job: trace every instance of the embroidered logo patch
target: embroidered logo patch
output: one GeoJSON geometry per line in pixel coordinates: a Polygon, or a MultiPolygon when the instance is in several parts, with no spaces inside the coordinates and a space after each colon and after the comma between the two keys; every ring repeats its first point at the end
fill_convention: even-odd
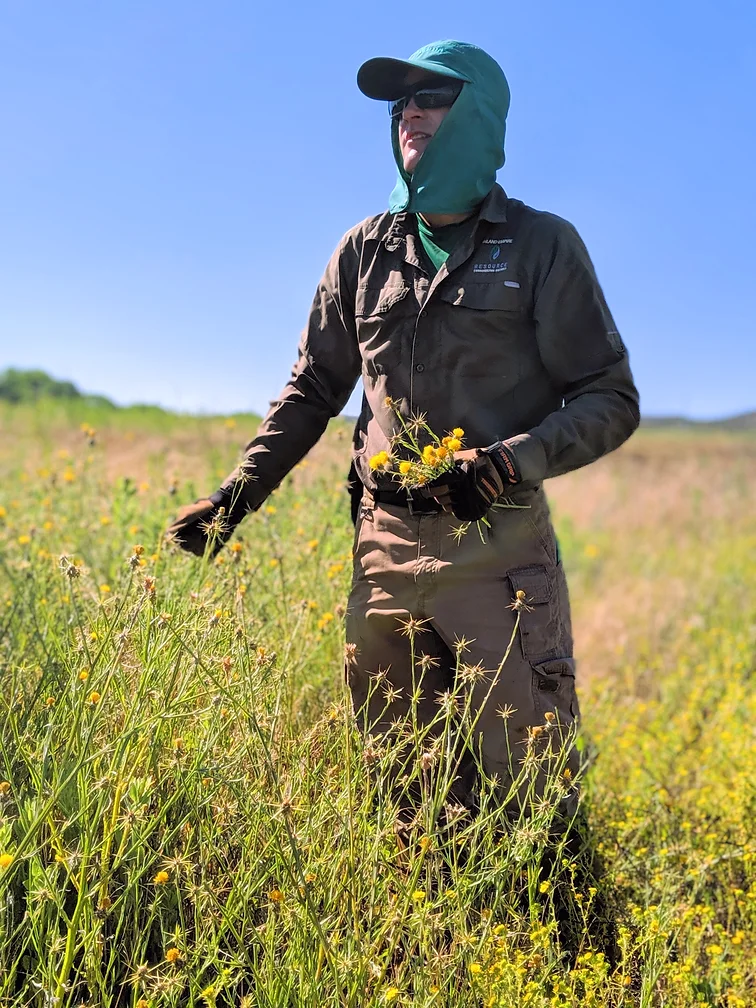
{"type": "Polygon", "coordinates": [[[491,255],[492,261],[473,264],[473,273],[499,273],[507,270],[508,266],[507,262],[500,262],[496,261],[500,253],[499,248],[493,248],[491,255]]]}

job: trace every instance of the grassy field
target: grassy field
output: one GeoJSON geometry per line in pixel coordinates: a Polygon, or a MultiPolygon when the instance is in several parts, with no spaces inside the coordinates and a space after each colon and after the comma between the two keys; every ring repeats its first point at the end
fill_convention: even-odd
{"type": "MultiPolygon", "coordinates": [[[[407,845],[397,835],[391,804],[379,798],[379,779],[396,754],[356,736],[343,683],[341,619],[351,577],[351,529],[344,486],[350,430],[340,421],[215,562],[205,563],[162,546],[162,532],[178,505],[215,488],[255,425],[251,418],[181,418],[151,410],[80,410],[62,402],[0,408],[0,672],[0,1006],[242,1006],[263,1008],[369,1006],[748,1006],[756,1004],[756,661],[756,436],[644,430],[613,456],[548,486],[572,591],[583,714],[582,751],[590,758],[579,819],[567,842],[550,837],[549,803],[505,827],[484,793],[482,815],[442,829],[437,783],[407,845]]],[[[422,782],[425,770],[408,764],[407,774],[422,782]]]]}

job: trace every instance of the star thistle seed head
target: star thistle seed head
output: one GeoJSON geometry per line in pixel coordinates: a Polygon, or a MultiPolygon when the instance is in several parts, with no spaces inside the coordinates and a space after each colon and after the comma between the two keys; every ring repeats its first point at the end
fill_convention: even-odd
{"type": "Polygon", "coordinates": [[[399,633],[411,638],[417,633],[427,631],[428,627],[424,625],[430,622],[430,618],[420,619],[410,616],[406,621],[398,619],[400,626],[399,633]]]}
{"type": "Polygon", "coordinates": [[[521,589],[516,592],[515,597],[512,602],[508,607],[509,608],[516,612],[532,612],[533,608],[526,604],[527,597],[526,592],[521,589]]]}

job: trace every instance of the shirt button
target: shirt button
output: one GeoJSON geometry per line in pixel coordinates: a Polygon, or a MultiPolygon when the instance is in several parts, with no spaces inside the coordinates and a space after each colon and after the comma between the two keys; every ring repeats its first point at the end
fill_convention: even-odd
{"type": "Polygon", "coordinates": [[[423,372],[425,368],[424,364],[420,363],[418,363],[415,368],[416,372],[421,373],[423,372]]]}

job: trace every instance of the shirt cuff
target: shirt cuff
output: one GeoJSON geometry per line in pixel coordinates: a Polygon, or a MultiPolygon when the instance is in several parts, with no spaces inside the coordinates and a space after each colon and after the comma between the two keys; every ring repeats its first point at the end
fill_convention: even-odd
{"type": "Polygon", "coordinates": [[[524,433],[508,439],[502,442],[513,452],[521,472],[523,483],[540,483],[546,478],[547,462],[546,456],[542,442],[536,437],[528,433],[524,433]]]}

